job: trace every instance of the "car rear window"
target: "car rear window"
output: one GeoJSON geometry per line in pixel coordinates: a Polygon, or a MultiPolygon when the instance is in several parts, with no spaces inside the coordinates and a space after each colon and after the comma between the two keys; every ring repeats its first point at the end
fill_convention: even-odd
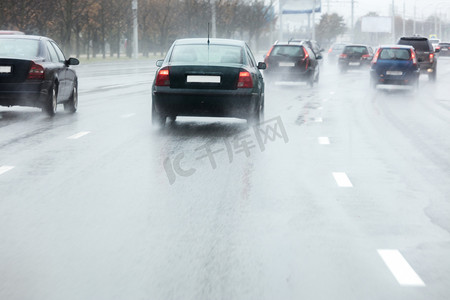
{"type": "Polygon", "coordinates": [[[38,57],[39,49],[39,41],[37,40],[25,39],[3,38],[0,41],[0,57],[5,58],[36,59],[34,58],[38,57]]]}
{"type": "Polygon", "coordinates": [[[217,45],[197,44],[191,44],[189,45],[175,45],[169,61],[173,63],[207,64],[221,64],[226,63],[243,64],[244,53],[242,47],[230,45],[217,45]]]}
{"type": "Polygon", "coordinates": [[[379,59],[382,60],[409,60],[411,57],[411,51],[407,49],[406,49],[384,48],[386,49],[382,49],[379,55],[379,59]]]}
{"type": "Polygon", "coordinates": [[[424,40],[414,40],[400,39],[400,40],[398,43],[398,44],[403,45],[409,45],[413,46],[416,51],[420,51],[425,52],[430,51],[430,47],[428,43],[428,40],[422,39],[424,40]]]}
{"type": "Polygon", "coordinates": [[[366,47],[362,46],[346,46],[343,53],[346,54],[368,54],[368,51],[366,47]]]}
{"type": "Polygon", "coordinates": [[[280,45],[274,47],[271,53],[271,56],[279,56],[298,57],[304,57],[304,53],[303,48],[302,46],[286,45],[280,45]]]}

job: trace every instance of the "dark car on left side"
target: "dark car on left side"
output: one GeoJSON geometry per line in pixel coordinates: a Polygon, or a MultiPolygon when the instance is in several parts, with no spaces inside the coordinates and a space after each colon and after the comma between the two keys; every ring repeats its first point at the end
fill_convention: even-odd
{"type": "Polygon", "coordinates": [[[75,58],[66,59],[62,51],[55,41],[49,38],[41,36],[23,35],[0,35],[0,106],[24,106],[40,108],[50,116],[53,116],[56,112],[58,104],[63,104],[65,110],[72,113],[76,112],[78,105],[78,81],[76,73],[70,66],[79,64],[79,60],[75,58]]]}
{"type": "Polygon", "coordinates": [[[246,119],[249,124],[257,124],[262,120],[264,111],[264,82],[260,69],[265,69],[265,62],[257,63],[248,45],[243,41],[227,39],[215,39],[197,38],[175,40],[164,59],[156,62],[158,67],[152,87],[152,124],[161,127],[165,125],[167,118],[173,121],[178,116],[192,116],[229,117],[246,119]]]}

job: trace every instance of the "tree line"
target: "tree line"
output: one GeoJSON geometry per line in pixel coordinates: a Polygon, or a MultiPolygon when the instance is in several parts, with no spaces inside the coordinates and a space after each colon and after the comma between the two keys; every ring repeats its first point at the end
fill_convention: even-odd
{"type": "MultiPolygon", "coordinates": [[[[30,34],[47,36],[52,38],[62,46],[67,54],[95,56],[102,55],[103,57],[117,55],[118,57],[125,52],[130,56],[133,29],[132,10],[131,0],[0,0],[0,30],[18,30],[30,34]]],[[[212,6],[215,2],[217,37],[227,38],[239,38],[257,42],[263,35],[267,34],[272,26],[276,21],[272,3],[260,0],[138,0],[138,17],[139,51],[146,56],[153,52],[165,52],[174,39],[186,37],[206,37],[208,30],[208,22],[211,22],[212,6]]]]}

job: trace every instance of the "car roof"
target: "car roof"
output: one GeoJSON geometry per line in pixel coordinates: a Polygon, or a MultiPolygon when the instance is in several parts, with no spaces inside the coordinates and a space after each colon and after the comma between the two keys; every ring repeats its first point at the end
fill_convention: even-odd
{"type": "Polygon", "coordinates": [[[280,42],[274,45],[275,46],[302,46],[305,44],[301,42],[297,42],[291,41],[293,42],[280,42]]]}
{"type": "MultiPolygon", "coordinates": [[[[244,46],[245,42],[241,40],[227,39],[209,38],[210,44],[217,45],[227,45],[244,46]]],[[[187,38],[185,39],[179,39],[174,42],[175,44],[180,45],[204,44],[207,44],[208,40],[207,38],[187,38]]]]}
{"type": "Polygon", "coordinates": [[[379,49],[390,48],[407,49],[414,49],[414,47],[410,45],[381,45],[377,48],[379,49]]]}
{"type": "Polygon", "coordinates": [[[424,41],[429,40],[425,37],[419,36],[410,36],[406,37],[401,37],[400,40],[409,40],[424,41]]]}
{"type": "Polygon", "coordinates": [[[368,45],[360,44],[345,44],[345,47],[369,47],[368,45]]]}
{"type": "Polygon", "coordinates": [[[9,38],[20,39],[40,40],[45,39],[50,39],[42,36],[28,35],[0,35],[0,39],[6,38],[5,39],[9,38]]]}

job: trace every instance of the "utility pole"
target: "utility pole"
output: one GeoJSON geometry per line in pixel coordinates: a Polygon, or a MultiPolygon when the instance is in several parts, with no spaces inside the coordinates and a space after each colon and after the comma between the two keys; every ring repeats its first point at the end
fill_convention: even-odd
{"type": "Polygon", "coordinates": [[[406,22],[405,17],[406,19],[406,14],[405,9],[406,11],[405,5],[405,1],[403,1],[403,18],[402,16],[403,22],[403,35],[404,37],[406,35],[405,31],[406,33],[406,22]]]}
{"type": "Polygon", "coordinates": [[[354,41],[354,0],[351,0],[351,28],[350,26],[351,30],[351,37],[353,43],[354,41]]]}
{"type": "Polygon", "coordinates": [[[392,0],[392,31],[393,41],[395,44],[396,40],[396,36],[395,29],[396,31],[395,20],[395,0],[392,0]]]}
{"type": "Polygon", "coordinates": [[[282,41],[283,39],[283,19],[282,17],[283,13],[282,9],[283,3],[282,5],[282,0],[279,0],[279,6],[278,10],[279,18],[279,39],[277,40],[282,41]]]}
{"type": "Polygon", "coordinates": [[[312,19],[312,40],[313,40],[317,39],[315,37],[316,34],[315,33],[315,16],[316,4],[316,0],[313,1],[312,19]]]}
{"type": "Polygon", "coordinates": [[[138,22],[137,18],[138,6],[137,0],[132,0],[132,5],[133,25],[133,58],[137,59],[138,57],[138,22]]]}
{"type": "Polygon", "coordinates": [[[211,31],[212,38],[216,38],[216,9],[215,0],[211,0],[212,19],[211,21],[212,25],[212,33],[211,31]]]}
{"type": "Polygon", "coordinates": [[[413,34],[414,34],[418,33],[416,31],[416,2],[414,5],[414,13],[413,28],[413,34]]]}

